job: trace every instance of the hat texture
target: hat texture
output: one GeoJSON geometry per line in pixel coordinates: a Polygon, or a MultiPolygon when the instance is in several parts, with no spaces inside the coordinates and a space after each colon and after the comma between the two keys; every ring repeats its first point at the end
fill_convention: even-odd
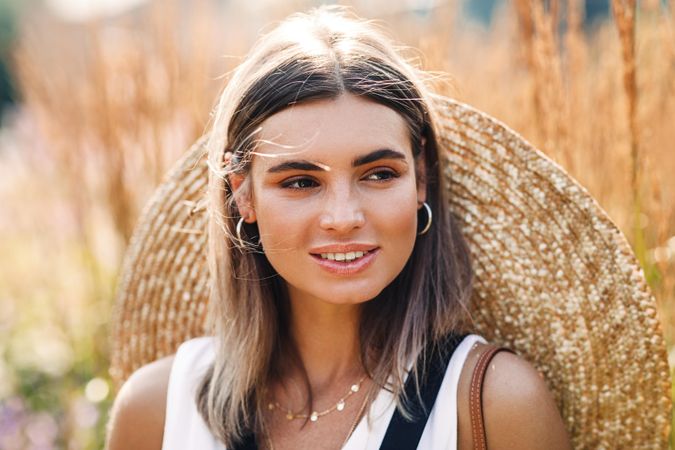
{"type": "MultiPolygon", "coordinates": [[[[656,304],[629,243],[591,196],[560,167],[496,119],[448,98],[438,96],[433,98],[440,119],[437,124],[451,208],[470,246],[476,277],[471,309],[474,331],[496,344],[508,346],[532,363],[544,376],[555,397],[576,449],[667,448],[670,423],[670,379],[664,339],[657,316],[656,304]]],[[[113,319],[111,376],[118,385],[140,366],[175,351],[184,340],[209,333],[205,328],[209,286],[206,238],[207,213],[200,206],[209,180],[202,137],[173,168],[143,211],[125,258],[117,295],[113,319]]]]}

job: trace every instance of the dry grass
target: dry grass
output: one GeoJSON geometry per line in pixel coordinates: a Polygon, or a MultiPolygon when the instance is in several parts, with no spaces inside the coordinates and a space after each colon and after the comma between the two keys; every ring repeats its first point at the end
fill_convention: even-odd
{"type": "Polygon", "coordinates": [[[32,15],[16,54],[16,65],[24,100],[50,142],[49,154],[69,185],[75,209],[81,212],[88,210],[92,202],[103,202],[117,231],[124,241],[128,240],[141,203],[160,180],[167,167],[187,145],[203,132],[215,88],[210,72],[214,59],[211,12],[204,8],[189,16],[193,21],[183,22],[178,9],[158,4],[141,18],[126,18],[112,24],[90,24],[85,27],[60,24],[46,17],[32,15]],[[173,27],[178,23],[187,28],[178,34],[173,27]]]}
{"type": "MultiPolygon", "coordinates": [[[[305,9],[304,1],[252,11],[253,6],[217,6],[210,1],[194,2],[191,11],[182,10],[178,3],[162,1],[141,12],[112,21],[78,26],[61,24],[37,12],[28,18],[15,59],[25,107],[12,139],[24,150],[0,153],[0,203],[7,205],[7,217],[0,216],[0,250],[24,255],[0,262],[0,284],[4,289],[0,310],[1,373],[14,373],[8,392],[22,387],[17,368],[41,372],[40,364],[29,365],[16,356],[34,328],[43,327],[74,350],[58,376],[73,378],[72,373],[84,374],[69,388],[81,392],[81,383],[94,376],[105,377],[107,321],[118,264],[141,207],[170,164],[204,129],[216,93],[222,81],[217,78],[236,64],[237,58],[219,58],[223,53],[242,55],[254,39],[258,28],[294,9],[305,9]],[[28,310],[27,322],[13,318],[28,310]],[[9,220],[10,213],[23,218],[9,220]]],[[[637,7],[634,0],[613,0],[615,19],[585,30],[582,22],[583,0],[547,1],[517,0],[497,12],[489,29],[457,21],[459,7],[451,2],[438,5],[432,17],[420,18],[394,11],[381,15],[401,41],[421,49],[427,69],[449,72],[454,82],[441,88],[501,119],[559,162],[594,195],[632,242],[658,300],[666,338],[671,348],[675,339],[675,161],[673,154],[675,105],[675,12],[652,0],[637,7]]],[[[357,11],[376,17],[371,1],[368,7],[357,5],[357,11]]],[[[78,438],[72,427],[62,433],[63,442],[78,438]]]]}
{"type": "Polygon", "coordinates": [[[623,64],[623,84],[627,106],[627,118],[630,140],[631,184],[633,207],[633,232],[632,236],[635,250],[639,259],[644,266],[646,258],[645,251],[644,234],[640,226],[641,208],[641,185],[640,152],[639,148],[640,142],[639,129],[637,121],[638,93],[636,71],[635,26],[636,0],[612,0],[612,8],[615,18],[615,22],[621,45],[623,64]]]}

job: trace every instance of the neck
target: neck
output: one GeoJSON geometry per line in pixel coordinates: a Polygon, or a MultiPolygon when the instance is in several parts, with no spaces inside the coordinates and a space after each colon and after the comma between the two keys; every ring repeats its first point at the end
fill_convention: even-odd
{"type": "Polygon", "coordinates": [[[306,371],[312,390],[317,393],[336,384],[351,384],[363,375],[359,352],[359,331],[360,305],[337,305],[328,303],[322,300],[291,295],[290,327],[292,337],[297,347],[299,356],[306,371]]]}

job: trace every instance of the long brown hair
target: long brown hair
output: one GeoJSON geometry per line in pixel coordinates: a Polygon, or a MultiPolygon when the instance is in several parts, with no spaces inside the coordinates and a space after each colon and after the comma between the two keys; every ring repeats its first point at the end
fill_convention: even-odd
{"type": "MultiPolygon", "coordinates": [[[[200,383],[197,396],[198,408],[214,435],[230,447],[246,433],[258,429],[264,386],[278,377],[282,359],[302,365],[288,333],[288,298],[285,283],[272,267],[263,252],[256,246],[257,228],[255,224],[243,226],[244,246],[234,235],[235,225],[240,217],[226,179],[229,173],[248,174],[257,132],[267,118],[289,106],[318,99],[334,99],[346,93],[366,98],[395,110],[403,117],[409,129],[418,175],[425,173],[427,201],[433,212],[433,225],[429,232],[417,238],[411,255],[400,274],[374,298],[363,305],[359,338],[362,364],[377,388],[391,389],[397,399],[397,407],[408,415],[402,384],[409,364],[431,343],[456,330],[464,316],[471,289],[472,274],[467,247],[448,209],[432,104],[424,82],[425,75],[397,53],[393,44],[375,24],[357,18],[343,8],[322,7],[308,13],[292,15],[259,41],[245,60],[234,72],[217,105],[208,143],[210,170],[209,191],[210,218],[209,229],[209,263],[212,279],[210,319],[218,342],[214,364],[200,383]],[[225,150],[234,153],[231,162],[226,168],[222,162],[225,150]]],[[[419,367],[414,363],[411,374],[419,379],[419,367]]]]}

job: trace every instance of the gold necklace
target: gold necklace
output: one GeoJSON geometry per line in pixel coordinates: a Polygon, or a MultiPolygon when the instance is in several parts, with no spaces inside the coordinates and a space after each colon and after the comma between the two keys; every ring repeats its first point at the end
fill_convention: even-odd
{"type": "MultiPolygon", "coordinates": [[[[344,448],[347,443],[351,437],[359,423],[361,418],[365,411],[369,396],[367,394],[363,401],[359,410],[356,415],[354,420],[340,448],[340,449],[344,448]]],[[[270,431],[267,426],[264,419],[263,419],[261,423],[262,428],[262,432],[266,439],[267,443],[267,450],[274,450],[274,447],[270,431]]],[[[364,380],[362,379],[359,384],[364,380]]]]}
{"type": "Polygon", "coordinates": [[[366,406],[368,402],[368,395],[366,395],[358,412],[357,413],[348,433],[340,448],[344,448],[347,443],[348,442],[359,423],[361,418],[364,413],[366,406]]]}
{"type": "Polygon", "coordinates": [[[365,374],[357,383],[353,384],[344,396],[335,404],[326,410],[318,412],[317,411],[313,411],[309,414],[298,412],[294,412],[289,408],[282,407],[279,402],[276,401],[268,403],[268,410],[281,410],[286,412],[286,419],[290,421],[296,419],[304,419],[309,418],[311,422],[317,422],[319,418],[324,416],[334,411],[343,411],[346,405],[346,400],[351,396],[359,391],[362,383],[365,380],[366,376],[365,374]]]}

